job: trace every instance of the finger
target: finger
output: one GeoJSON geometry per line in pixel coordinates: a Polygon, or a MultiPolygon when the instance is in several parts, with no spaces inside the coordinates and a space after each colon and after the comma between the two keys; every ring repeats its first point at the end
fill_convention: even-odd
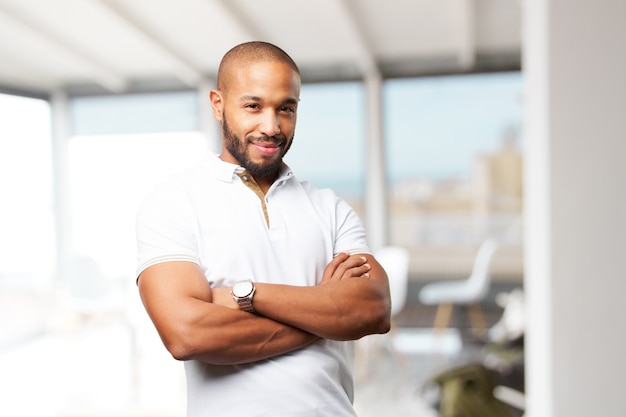
{"type": "Polygon", "coordinates": [[[352,268],[357,268],[363,265],[366,261],[366,257],[357,257],[351,256],[339,264],[333,273],[331,279],[333,281],[339,281],[345,278],[349,278],[358,272],[352,268]]]}
{"type": "Polygon", "coordinates": [[[345,252],[341,252],[336,255],[327,265],[325,268],[321,283],[323,283],[331,281],[335,275],[338,267],[351,256],[345,252]]]}
{"type": "Polygon", "coordinates": [[[361,267],[366,264],[367,260],[364,256],[351,256],[339,265],[338,266],[333,275],[332,280],[340,280],[353,277],[360,275],[362,270],[361,267]]]}
{"type": "Polygon", "coordinates": [[[364,256],[350,256],[349,258],[345,260],[342,264],[346,269],[351,268],[358,267],[363,265],[367,262],[367,258],[364,256]]]}
{"type": "Polygon", "coordinates": [[[362,277],[365,278],[369,278],[369,271],[371,270],[371,266],[367,263],[347,269],[342,276],[341,279],[354,278],[358,278],[362,277]]]}
{"type": "Polygon", "coordinates": [[[333,281],[339,281],[345,279],[359,277],[366,273],[368,273],[371,268],[364,260],[357,258],[356,260],[352,259],[348,261],[345,261],[340,265],[337,268],[331,279],[333,281]]]}

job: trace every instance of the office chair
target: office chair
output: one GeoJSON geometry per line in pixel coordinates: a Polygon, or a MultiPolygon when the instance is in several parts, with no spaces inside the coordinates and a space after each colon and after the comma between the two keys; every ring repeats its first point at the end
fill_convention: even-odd
{"type": "Polygon", "coordinates": [[[454,305],[468,305],[470,310],[470,323],[476,336],[481,336],[486,329],[483,315],[479,304],[487,294],[491,284],[490,265],[499,243],[494,239],[487,239],[480,246],[474,261],[470,276],[464,280],[429,283],[423,286],[418,295],[420,302],[426,305],[438,305],[434,326],[437,331],[442,331],[448,327],[454,305]]]}

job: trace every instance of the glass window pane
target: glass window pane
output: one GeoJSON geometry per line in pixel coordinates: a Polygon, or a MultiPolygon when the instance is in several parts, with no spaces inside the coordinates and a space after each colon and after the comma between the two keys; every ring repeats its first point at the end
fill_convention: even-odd
{"type": "MultiPolygon", "coordinates": [[[[521,211],[521,149],[522,89],[520,72],[476,75],[439,77],[389,81],[386,86],[385,95],[388,176],[392,187],[393,207],[401,206],[417,215],[428,218],[430,224],[424,223],[414,235],[403,239],[408,243],[460,242],[477,240],[492,232],[505,232],[494,224],[475,224],[473,214],[479,212],[510,213],[513,219],[521,211]]],[[[499,222],[494,216],[490,221],[499,222]]]]}
{"type": "Polygon", "coordinates": [[[520,72],[512,72],[393,80],[387,81],[384,93],[388,177],[390,185],[390,243],[413,248],[412,275],[429,280],[438,274],[469,274],[475,248],[486,238],[493,237],[505,242],[494,262],[495,274],[509,274],[520,279],[522,271],[521,245],[522,183],[522,157],[523,139],[521,129],[523,113],[522,77],[520,72]]]}
{"type": "Polygon", "coordinates": [[[0,349],[10,347],[41,333],[46,329],[50,314],[47,308],[50,303],[56,252],[55,230],[53,211],[53,191],[51,155],[50,110],[48,103],[42,100],[0,94],[0,291],[0,349]]]}
{"type": "Polygon", "coordinates": [[[197,93],[192,91],[155,93],[80,97],[73,98],[70,103],[72,130],[75,135],[91,135],[135,133],[166,132],[188,131],[197,129],[198,125],[197,114],[197,93]]]}
{"type": "Polygon", "coordinates": [[[364,94],[362,84],[354,83],[311,84],[302,86],[301,99],[298,110],[298,122],[293,146],[285,158],[286,163],[293,169],[299,180],[307,180],[319,187],[328,187],[333,189],[344,198],[352,200],[362,199],[363,194],[365,161],[364,94]]]}
{"type": "Polygon", "coordinates": [[[23,287],[38,288],[49,285],[54,264],[55,250],[52,183],[50,119],[50,109],[48,103],[42,100],[0,94],[0,187],[2,202],[0,206],[0,283],[6,285],[16,285],[23,287]]]}

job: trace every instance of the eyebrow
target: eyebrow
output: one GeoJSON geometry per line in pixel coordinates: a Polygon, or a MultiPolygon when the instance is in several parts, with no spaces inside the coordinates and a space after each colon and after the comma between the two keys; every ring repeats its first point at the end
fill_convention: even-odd
{"type": "Polygon", "coordinates": [[[240,98],[240,101],[262,101],[261,97],[255,96],[245,95],[240,98]]]}
{"type": "MultiPolygon", "coordinates": [[[[240,98],[241,102],[247,101],[262,102],[263,100],[261,97],[249,95],[245,95],[240,98]]],[[[299,100],[295,98],[287,98],[281,103],[284,104],[298,104],[299,100]]]]}

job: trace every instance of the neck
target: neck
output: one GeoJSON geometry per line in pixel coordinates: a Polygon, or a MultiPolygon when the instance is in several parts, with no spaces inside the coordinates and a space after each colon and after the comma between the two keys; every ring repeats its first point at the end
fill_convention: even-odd
{"type": "Polygon", "coordinates": [[[269,190],[271,186],[276,180],[278,176],[278,173],[275,174],[267,176],[257,176],[253,175],[253,177],[255,181],[263,192],[266,195],[269,190]]]}

